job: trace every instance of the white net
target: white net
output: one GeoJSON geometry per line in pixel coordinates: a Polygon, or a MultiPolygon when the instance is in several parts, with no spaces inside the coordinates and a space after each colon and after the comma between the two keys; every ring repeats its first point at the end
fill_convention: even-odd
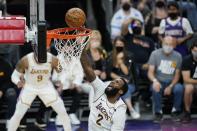
{"type": "MultiPolygon", "coordinates": [[[[80,31],[76,29],[71,31],[66,31],[65,30],[64,35],[76,35],[76,37],[71,39],[64,39],[54,38],[54,41],[55,47],[58,53],[59,63],[59,68],[62,68],[68,72],[69,74],[73,74],[72,72],[76,66],[80,61],[81,54],[88,41],[90,36],[88,35],[84,35],[82,34],[87,34],[87,32],[86,30],[80,31]]],[[[58,34],[62,34],[62,32],[57,32],[58,34]]]]}

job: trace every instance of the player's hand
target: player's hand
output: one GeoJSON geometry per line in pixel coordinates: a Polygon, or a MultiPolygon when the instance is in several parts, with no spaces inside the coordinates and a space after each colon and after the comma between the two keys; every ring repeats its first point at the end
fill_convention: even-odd
{"type": "Polygon", "coordinates": [[[26,82],[20,81],[17,83],[17,87],[19,88],[23,88],[25,83],[26,82]]]}
{"type": "Polygon", "coordinates": [[[23,88],[25,84],[25,79],[23,74],[21,77],[20,75],[20,80],[17,84],[18,89],[19,88],[23,88]]]}
{"type": "Polygon", "coordinates": [[[171,95],[172,89],[172,88],[168,86],[169,87],[166,87],[164,91],[164,95],[171,95]]]}
{"type": "Polygon", "coordinates": [[[3,92],[1,90],[0,93],[0,99],[3,95],[3,92]]]}
{"type": "Polygon", "coordinates": [[[19,88],[23,88],[25,84],[25,80],[20,80],[17,84],[18,89],[19,88]]]}
{"type": "Polygon", "coordinates": [[[153,88],[156,92],[160,92],[161,86],[160,82],[158,81],[154,81],[153,84],[153,88]]]}

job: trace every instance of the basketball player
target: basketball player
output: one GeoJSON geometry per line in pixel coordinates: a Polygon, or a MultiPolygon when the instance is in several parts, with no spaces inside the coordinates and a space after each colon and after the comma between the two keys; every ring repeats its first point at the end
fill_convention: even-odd
{"type": "Polygon", "coordinates": [[[124,129],[125,122],[126,116],[126,110],[127,108],[121,97],[123,95],[127,92],[128,88],[127,83],[124,79],[125,78],[119,78],[115,80],[114,80],[108,85],[107,85],[97,77],[96,76],[89,62],[88,63],[88,58],[85,50],[84,50],[81,57],[81,61],[84,72],[86,76],[86,79],[91,83],[94,90],[94,100],[91,106],[89,120],[89,131],[123,131],[124,129]]]}
{"type": "Polygon", "coordinates": [[[55,68],[56,72],[60,73],[60,70],[58,70],[58,60],[56,57],[49,53],[47,53],[47,62],[45,63],[38,63],[34,53],[29,53],[20,60],[17,65],[12,75],[12,82],[16,84],[18,88],[22,88],[19,98],[17,103],[15,112],[11,119],[9,124],[8,131],[16,131],[22,118],[28,109],[35,98],[37,96],[40,98],[47,107],[50,106],[56,111],[60,118],[62,122],[64,130],[67,131],[71,131],[71,127],[69,118],[64,106],[63,102],[59,96],[52,83],[50,79],[51,75],[51,71],[55,68]],[[24,76],[24,79],[21,79],[21,76],[24,76]]]}
{"type": "MultiPolygon", "coordinates": [[[[81,65],[80,60],[75,60],[75,58],[71,58],[73,59],[68,63],[66,64],[66,68],[63,69],[61,73],[61,79],[63,82],[63,90],[69,92],[69,93],[72,97],[72,103],[69,112],[69,116],[71,123],[71,124],[75,125],[79,125],[80,124],[80,120],[77,118],[76,113],[77,111],[80,107],[80,101],[82,94],[82,90],[81,86],[83,81],[84,75],[83,70],[81,65]]],[[[54,71],[52,78],[52,80],[55,80],[57,77],[57,73],[54,71]]],[[[59,121],[59,117],[57,117],[56,120],[56,125],[61,125],[61,121],[59,121]]],[[[59,55],[56,57],[61,59],[63,58],[58,57],[61,55],[59,55]]],[[[62,91],[60,94],[66,93],[62,91]]]]}

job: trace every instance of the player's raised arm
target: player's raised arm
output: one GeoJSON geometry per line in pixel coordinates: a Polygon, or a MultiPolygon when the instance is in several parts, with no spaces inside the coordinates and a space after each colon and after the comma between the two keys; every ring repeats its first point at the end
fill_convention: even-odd
{"type": "Polygon", "coordinates": [[[82,66],[85,74],[88,81],[91,82],[95,80],[96,78],[96,76],[93,70],[91,65],[90,64],[88,60],[88,57],[85,49],[84,49],[81,56],[81,60],[80,58],[82,66]]]}
{"type": "Polygon", "coordinates": [[[22,88],[23,87],[25,82],[22,78],[24,73],[25,73],[25,69],[29,68],[28,67],[28,62],[27,57],[24,57],[17,63],[16,68],[12,74],[11,79],[13,83],[17,85],[18,88],[22,88]]]}

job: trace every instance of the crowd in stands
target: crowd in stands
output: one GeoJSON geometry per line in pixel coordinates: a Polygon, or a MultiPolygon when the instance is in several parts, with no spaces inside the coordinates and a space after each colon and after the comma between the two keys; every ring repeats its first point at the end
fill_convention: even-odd
{"type": "MultiPolygon", "coordinates": [[[[174,121],[191,122],[191,107],[194,93],[197,87],[197,39],[195,36],[196,26],[194,22],[197,18],[190,17],[188,11],[184,2],[169,0],[114,0],[113,7],[114,13],[112,17],[110,26],[111,40],[106,39],[104,44],[103,39],[103,29],[93,30],[88,44],[86,48],[90,60],[95,73],[98,77],[107,83],[111,80],[121,77],[124,77],[128,84],[129,90],[122,98],[128,107],[128,114],[134,119],[139,119],[142,112],[134,108],[133,96],[137,92],[144,102],[151,102],[153,107],[154,122],[159,122],[163,119],[162,102],[164,96],[173,96],[172,99],[167,99],[173,103],[171,112],[172,118],[174,121]],[[139,92],[140,88],[138,84],[137,84],[139,80],[147,81],[148,84],[144,92],[139,92]]],[[[4,101],[8,104],[7,119],[11,117],[14,111],[17,97],[20,91],[11,83],[10,77],[18,59],[18,55],[12,55],[17,52],[11,53],[12,48],[19,49],[8,45],[9,47],[1,45],[0,50],[0,101],[4,101]]],[[[72,124],[80,124],[80,121],[77,117],[77,112],[80,107],[79,103],[80,103],[81,96],[84,92],[89,94],[89,107],[91,107],[93,92],[89,83],[84,79],[78,78],[70,80],[69,78],[65,76],[65,91],[69,91],[72,95],[73,103],[69,111],[72,124]]],[[[189,7],[190,5],[197,14],[197,7],[196,3],[188,2],[189,7]]],[[[50,51],[55,55],[57,54],[52,44],[50,51]]],[[[37,118],[37,121],[42,122],[41,118],[37,118]]],[[[63,90],[60,94],[64,94],[63,90]]]]}

